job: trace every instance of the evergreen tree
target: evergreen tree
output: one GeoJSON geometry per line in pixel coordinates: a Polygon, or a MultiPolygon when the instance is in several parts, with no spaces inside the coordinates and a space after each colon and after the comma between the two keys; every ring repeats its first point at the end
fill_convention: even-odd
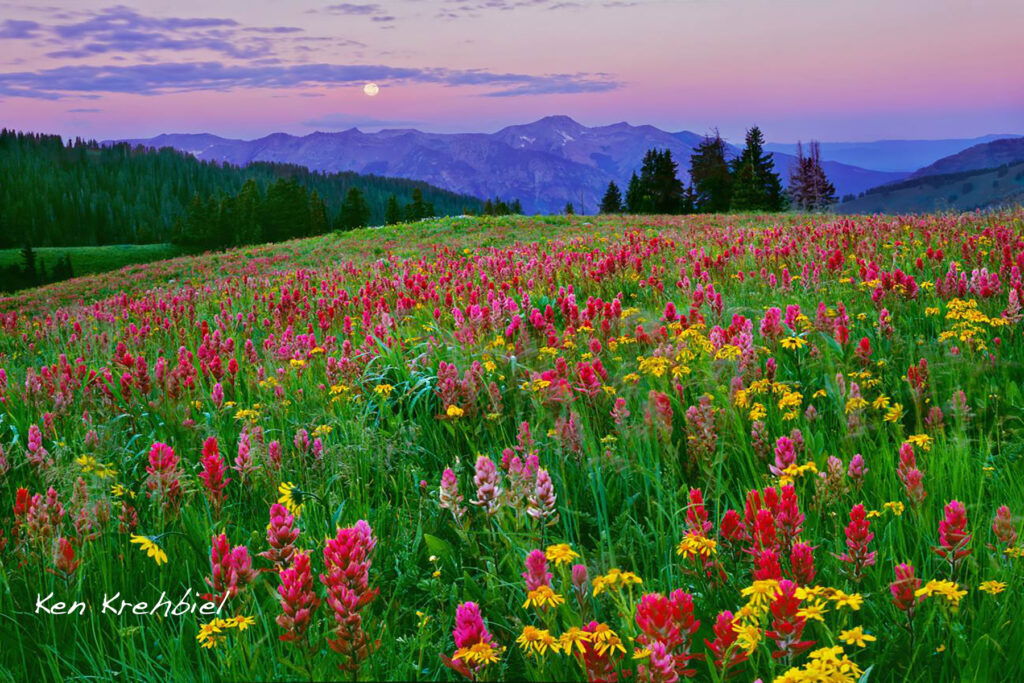
{"type": "Polygon", "coordinates": [[[754,126],[747,131],[744,150],[733,162],[733,192],[731,206],[731,210],[754,211],[782,211],[785,207],[786,201],[779,176],[774,170],[774,161],[771,154],[764,152],[764,137],[758,127],[754,126]]]}
{"type": "Polygon", "coordinates": [[[523,215],[523,208],[520,200],[517,197],[512,203],[510,208],[512,213],[518,215],[523,215]]]}
{"type": "Polygon", "coordinates": [[[483,209],[483,215],[491,216],[495,215],[494,205],[491,199],[487,199],[484,204],[483,209]]]}
{"type": "Polygon", "coordinates": [[[828,179],[821,164],[819,143],[812,141],[809,147],[809,154],[805,156],[803,152],[802,144],[798,142],[797,155],[797,161],[791,171],[789,186],[789,192],[796,207],[805,211],[814,211],[825,210],[837,200],[834,186],[828,179]]]}
{"type": "Polygon", "coordinates": [[[565,205],[564,212],[565,215],[574,215],[575,213],[573,203],[569,202],[565,205]]]}
{"type": "Polygon", "coordinates": [[[235,245],[246,245],[258,243],[262,236],[262,230],[258,220],[258,216],[262,200],[259,188],[254,179],[248,179],[242,187],[235,202],[235,245]]]}
{"type": "MultiPolygon", "coordinates": [[[[651,198],[650,211],[661,214],[675,214],[681,212],[683,197],[683,186],[677,175],[678,167],[671,154],[670,150],[666,149],[655,153],[654,160],[653,173],[649,181],[649,190],[644,193],[651,198]]],[[[642,175],[641,180],[643,185],[644,179],[642,175]]]]}
{"type": "Polygon", "coordinates": [[[186,246],[193,247],[206,247],[210,246],[212,236],[211,219],[206,202],[205,203],[197,192],[189,203],[184,221],[181,243],[186,246]]]}
{"type": "Polygon", "coordinates": [[[411,223],[425,218],[429,216],[426,205],[424,202],[422,192],[418,187],[412,191],[412,202],[406,208],[406,217],[411,223]]]}
{"type": "Polygon", "coordinates": [[[337,227],[342,230],[350,230],[368,225],[370,217],[370,210],[360,189],[352,186],[349,190],[341,207],[337,223],[337,227]]]}
{"type": "Polygon", "coordinates": [[[692,184],[690,185],[684,186],[680,210],[680,213],[685,214],[692,214],[696,212],[696,196],[692,184]]]}
{"type": "Polygon", "coordinates": [[[330,228],[326,204],[317,191],[313,190],[309,198],[309,235],[321,235],[327,233],[330,228]]]}
{"type": "Polygon", "coordinates": [[[600,213],[611,214],[621,213],[622,209],[622,200],[621,193],[617,185],[612,180],[609,184],[600,206],[600,213]]]}
{"type": "Polygon", "coordinates": [[[706,213],[724,212],[730,209],[732,190],[732,177],[725,155],[725,143],[716,131],[714,137],[707,136],[690,157],[690,176],[695,197],[696,211],[706,213]]]}
{"type": "Polygon", "coordinates": [[[22,267],[25,280],[32,284],[37,284],[39,281],[36,264],[36,256],[35,252],[30,244],[26,243],[21,251],[22,263],[22,267]]]}
{"type": "Polygon", "coordinates": [[[57,259],[52,271],[52,281],[62,281],[74,277],[71,261],[70,254],[65,254],[64,256],[57,259]]]}
{"type": "Polygon", "coordinates": [[[227,196],[217,200],[210,196],[207,202],[206,210],[211,216],[212,233],[210,246],[219,249],[223,249],[235,245],[237,225],[235,203],[235,197],[227,196]]]}
{"type": "Polygon", "coordinates": [[[393,225],[402,222],[402,211],[397,198],[393,193],[388,198],[385,211],[385,225],[393,225]]]}
{"type": "Polygon", "coordinates": [[[273,242],[285,240],[295,234],[295,222],[297,213],[289,183],[284,178],[280,178],[268,188],[260,212],[263,229],[262,237],[264,241],[273,242]]]}
{"type": "Polygon", "coordinates": [[[639,176],[634,171],[631,177],[627,190],[625,198],[625,208],[628,213],[636,214],[641,212],[643,199],[642,189],[639,176]]]}

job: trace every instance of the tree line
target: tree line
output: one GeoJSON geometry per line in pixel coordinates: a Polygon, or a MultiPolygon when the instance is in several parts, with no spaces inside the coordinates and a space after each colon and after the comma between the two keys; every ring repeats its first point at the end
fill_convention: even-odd
{"type": "MultiPolygon", "coordinates": [[[[308,190],[294,177],[287,179],[279,178],[263,192],[255,179],[248,179],[237,194],[201,197],[198,193],[194,195],[183,216],[177,219],[171,234],[171,241],[179,246],[195,249],[216,249],[320,235],[333,230],[346,231],[370,225],[375,213],[363,190],[355,186],[349,188],[336,213],[332,211],[317,189],[308,190]]],[[[387,195],[383,221],[387,224],[419,220],[437,215],[434,203],[425,200],[421,188],[414,187],[409,203],[401,203],[395,194],[387,195]]]]}
{"type": "Polygon", "coordinates": [[[667,214],[712,213],[735,211],[778,212],[792,206],[798,209],[812,211],[824,209],[835,202],[835,189],[826,176],[821,164],[818,143],[812,142],[806,155],[799,143],[797,162],[791,170],[788,189],[784,189],[779,174],[775,172],[772,155],[764,151],[764,136],[756,125],[747,131],[744,149],[732,160],[727,159],[727,147],[720,135],[706,136],[691,155],[689,162],[690,185],[684,185],[678,176],[678,165],[669,150],[651,149],[645,154],[639,174],[634,171],[624,196],[615,182],[610,182],[599,207],[602,213],[648,213],[667,214]]]}
{"type": "Polygon", "coordinates": [[[203,161],[169,148],[155,149],[125,144],[104,145],[78,138],[66,144],[61,136],[25,133],[2,129],[0,133],[0,248],[124,244],[138,244],[177,241],[198,246],[213,246],[275,240],[368,224],[380,224],[399,215],[402,219],[483,211],[484,203],[478,198],[452,193],[418,181],[350,173],[320,173],[295,165],[259,162],[242,167],[203,161]],[[226,221],[241,219],[244,224],[230,229],[226,221]]]}
{"type": "Polygon", "coordinates": [[[0,291],[9,292],[59,281],[75,277],[69,254],[57,257],[52,267],[48,268],[44,258],[39,258],[31,246],[25,246],[20,253],[21,263],[12,263],[0,267],[0,291]]]}

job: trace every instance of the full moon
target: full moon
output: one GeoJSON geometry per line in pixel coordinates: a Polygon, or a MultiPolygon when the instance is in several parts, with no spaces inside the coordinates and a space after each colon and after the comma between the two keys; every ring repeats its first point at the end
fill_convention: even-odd
{"type": "Polygon", "coordinates": [[[368,96],[372,97],[377,95],[379,91],[379,86],[375,83],[371,82],[364,85],[363,90],[364,94],[368,96]]]}

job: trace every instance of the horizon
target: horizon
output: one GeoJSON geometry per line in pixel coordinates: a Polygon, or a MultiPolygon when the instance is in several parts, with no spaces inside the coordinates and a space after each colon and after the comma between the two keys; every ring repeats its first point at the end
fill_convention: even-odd
{"type": "MultiPolygon", "coordinates": [[[[352,126],[342,129],[332,129],[328,128],[294,133],[278,130],[274,130],[250,136],[240,137],[203,130],[186,131],[178,130],[166,130],[153,135],[123,136],[112,138],[97,138],[60,134],[66,142],[72,143],[76,137],[99,142],[116,142],[126,140],[146,140],[162,136],[189,135],[209,135],[226,140],[253,141],[280,134],[298,138],[345,133],[353,131],[366,135],[383,132],[412,131],[441,135],[478,134],[495,134],[508,127],[532,125],[550,118],[568,118],[578,124],[590,129],[610,127],[624,124],[634,128],[653,125],[622,120],[609,123],[587,124],[567,114],[549,114],[529,121],[510,123],[497,128],[482,130],[467,130],[437,131],[411,126],[382,127],[378,126],[352,126]]],[[[804,139],[784,140],[766,139],[767,144],[778,145],[793,145],[814,142],[831,145],[915,142],[935,142],[949,140],[961,140],[972,141],[988,137],[999,138],[1024,137],[1024,132],[990,132],[956,138],[883,138],[859,141],[851,140],[832,140],[804,139]]],[[[702,133],[695,130],[683,128],[669,129],[653,126],[669,134],[688,133],[713,137],[714,131],[702,133]]],[[[51,131],[24,129],[10,129],[22,133],[31,134],[58,135],[51,131]]],[[[722,135],[723,140],[733,145],[733,138],[722,135]]],[[[741,144],[743,134],[734,139],[741,144]]]]}
{"type": "Polygon", "coordinates": [[[759,125],[768,140],[783,144],[813,139],[828,143],[952,139],[1024,134],[1024,57],[1016,47],[1015,29],[1024,22],[1024,6],[1009,0],[945,1],[911,0],[886,9],[887,22],[876,22],[881,0],[824,6],[811,0],[790,0],[784,13],[767,0],[690,1],[639,0],[587,3],[546,0],[407,0],[329,4],[221,3],[213,10],[194,0],[184,0],[169,13],[150,0],[124,5],[63,0],[54,7],[4,1],[5,19],[0,22],[0,99],[5,127],[93,139],[146,138],[165,133],[209,133],[238,140],[281,132],[298,136],[351,129],[413,128],[432,133],[488,132],[561,113],[592,127],[621,122],[703,134],[717,128],[727,140],[739,140],[748,126],[759,125]],[[375,97],[363,93],[367,83],[376,83],[375,97]]]}

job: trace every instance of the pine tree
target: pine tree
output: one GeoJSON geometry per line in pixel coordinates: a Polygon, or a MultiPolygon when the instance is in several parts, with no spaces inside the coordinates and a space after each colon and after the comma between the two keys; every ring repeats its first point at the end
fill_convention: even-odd
{"type": "Polygon", "coordinates": [[[388,196],[385,212],[385,225],[393,225],[402,222],[402,210],[397,198],[393,193],[388,196]]]}
{"type": "Polygon", "coordinates": [[[573,204],[569,201],[564,208],[564,215],[575,215],[575,210],[573,204]]]}
{"type": "Polygon", "coordinates": [[[254,179],[250,179],[245,182],[238,195],[235,206],[235,218],[236,222],[235,241],[236,245],[246,245],[258,243],[261,239],[262,232],[258,219],[258,215],[262,200],[259,188],[254,179]]]}
{"type": "Polygon", "coordinates": [[[680,210],[680,213],[685,214],[692,214],[696,212],[696,195],[692,185],[684,186],[680,210]]]}
{"type": "Polygon", "coordinates": [[[820,145],[815,141],[811,141],[809,148],[809,154],[805,156],[803,152],[802,144],[798,142],[797,153],[797,161],[791,171],[789,186],[789,192],[794,204],[800,209],[806,211],[813,211],[824,210],[836,201],[835,187],[828,179],[821,164],[820,155],[820,145]]]}
{"type": "Polygon", "coordinates": [[[663,214],[676,214],[681,212],[684,191],[683,186],[677,175],[678,167],[671,154],[670,150],[666,149],[656,153],[655,158],[653,175],[650,182],[651,210],[656,213],[663,214]]]}
{"type": "Polygon", "coordinates": [[[350,230],[368,225],[370,217],[370,209],[360,189],[356,187],[350,187],[341,206],[337,223],[337,227],[342,230],[350,230]]]}
{"type": "Polygon", "coordinates": [[[635,214],[640,213],[642,208],[643,192],[641,185],[639,176],[634,171],[631,177],[627,190],[625,198],[625,207],[627,213],[635,214]]]}
{"type": "Polygon", "coordinates": [[[309,200],[309,235],[321,235],[327,233],[330,228],[326,204],[317,191],[314,189],[310,195],[309,200]]]}
{"type": "Polygon", "coordinates": [[[523,208],[521,202],[517,197],[512,203],[510,208],[512,213],[518,215],[523,215],[523,208]]]}
{"type": "Polygon", "coordinates": [[[412,202],[406,208],[406,217],[411,223],[422,219],[428,217],[427,207],[424,202],[421,189],[417,187],[412,191],[412,202]]]}
{"type": "Polygon", "coordinates": [[[690,157],[690,177],[695,197],[696,211],[706,213],[724,212],[730,209],[732,190],[732,177],[725,155],[725,143],[716,131],[714,137],[707,136],[690,157]]]}
{"type": "Polygon", "coordinates": [[[24,278],[31,284],[39,283],[39,279],[36,266],[36,255],[30,243],[25,245],[21,251],[24,278]]]}
{"type": "Polygon", "coordinates": [[[730,208],[734,210],[749,211],[780,211],[785,208],[785,199],[780,178],[774,170],[774,162],[772,155],[764,152],[764,138],[758,127],[754,126],[747,131],[745,145],[741,155],[734,160],[732,165],[733,175],[733,194],[730,208]]]}
{"type": "Polygon", "coordinates": [[[610,182],[601,202],[599,212],[606,214],[616,214],[622,212],[622,198],[621,193],[617,185],[613,181],[610,182]]]}
{"type": "Polygon", "coordinates": [[[212,224],[216,217],[211,215],[208,206],[197,193],[193,197],[187,208],[182,230],[181,243],[186,246],[198,248],[206,248],[210,246],[213,234],[212,224]]]}
{"type": "Polygon", "coordinates": [[[207,211],[212,217],[211,226],[212,228],[209,247],[219,249],[223,249],[231,246],[235,243],[236,237],[235,232],[237,228],[235,197],[227,196],[218,200],[210,197],[207,203],[207,211]]]}

